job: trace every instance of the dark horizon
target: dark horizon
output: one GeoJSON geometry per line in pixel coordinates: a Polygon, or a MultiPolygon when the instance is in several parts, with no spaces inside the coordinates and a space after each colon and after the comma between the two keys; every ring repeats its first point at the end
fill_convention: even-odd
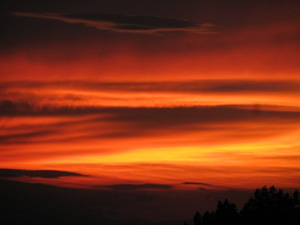
{"type": "MultiPolygon", "coordinates": [[[[82,189],[59,187],[37,183],[26,183],[4,179],[0,179],[1,195],[0,193],[1,201],[0,205],[1,211],[0,216],[2,224],[8,224],[13,225],[21,223],[34,225],[35,224],[90,224],[147,225],[157,224],[162,225],[180,224],[187,223],[192,225],[207,224],[208,220],[213,220],[218,219],[222,209],[222,219],[223,223],[228,224],[228,220],[234,225],[239,215],[237,213],[245,211],[247,199],[249,204],[251,195],[259,198],[260,194],[256,194],[258,190],[212,190],[184,191],[176,190],[166,193],[162,191],[119,189],[105,190],[97,189],[82,189]],[[196,214],[200,215],[201,221],[195,222],[196,214]],[[155,207],[159,204],[159,208],[155,207]]],[[[262,187],[258,193],[270,193],[280,194],[280,188],[271,193],[273,187],[268,188],[262,187]]],[[[288,192],[291,197],[296,196],[294,190],[284,190],[283,198],[288,192]]],[[[267,213],[261,220],[269,220],[267,213]]],[[[259,210],[269,210],[268,205],[259,210]]],[[[294,204],[299,207],[299,198],[297,203],[294,204]]],[[[287,220],[287,224],[294,224],[289,222],[287,220]]]]}

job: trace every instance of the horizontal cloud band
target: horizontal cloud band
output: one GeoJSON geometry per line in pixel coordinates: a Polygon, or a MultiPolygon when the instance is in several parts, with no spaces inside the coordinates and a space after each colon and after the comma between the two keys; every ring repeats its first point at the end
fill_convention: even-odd
{"type": "Polygon", "coordinates": [[[47,178],[57,178],[65,176],[86,176],[78,173],[64,171],[50,170],[26,170],[8,169],[0,169],[0,177],[3,178],[12,178],[24,176],[32,177],[47,178]]]}
{"type": "Polygon", "coordinates": [[[219,80],[203,80],[181,81],[182,82],[174,81],[148,82],[102,82],[78,81],[53,81],[43,82],[31,81],[9,82],[0,84],[0,91],[8,91],[13,88],[38,89],[42,88],[57,89],[99,91],[133,92],[145,92],[176,93],[180,92],[189,93],[242,93],[246,92],[257,93],[279,92],[281,93],[300,92],[300,82],[293,80],[219,80]]]}
{"type": "Polygon", "coordinates": [[[112,185],[96,186],[99,188],[108,188],[112,190],[130,191],[137,190],[154,189],[171,189],[172,187],[172,185],[158,184],[148,183],[150,184],[118,184],[112,185]]]}

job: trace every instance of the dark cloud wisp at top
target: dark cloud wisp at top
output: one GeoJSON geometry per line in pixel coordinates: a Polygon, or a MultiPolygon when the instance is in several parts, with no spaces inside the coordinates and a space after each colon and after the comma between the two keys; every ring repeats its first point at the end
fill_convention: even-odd
{"type": "Polygon", "coordinates": [[[140,33],[151,34],[161,32],[180,31],[198,33],[213,33],[210,29],[212,25],[207,23],[200,23],[183,20],[172,19],[160,17],[148,16],[120,15],[113,15],[100,13],[84,14],[60,14],[38,13],[14,12],[13,15],[16,16],[37,18],[44,19],[58,20],[67,23],[73,23],[82,24],[89,27],[93,27],[101,30],[105,30],[117,32],[136,33],[140,33]]]}

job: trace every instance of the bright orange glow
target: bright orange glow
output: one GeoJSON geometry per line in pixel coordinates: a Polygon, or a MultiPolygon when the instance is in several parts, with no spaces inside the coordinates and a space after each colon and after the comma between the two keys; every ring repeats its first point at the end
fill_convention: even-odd
{"type": "Polygon", "coordinates": [[[2,168],[41,170],[51,169],[75,172],[89,176],[83,177],[62,177],[53,179],[20,177],[12,179],[30,182],[37,182],[70,187],[91,188],[113,184],[140,184],[144,183],[171,184],[176,189],[187,189],[200,188],[183,183],[194,182],[210,184],[210,188],[254,188],[264,185],[274,185],[290,188],[300,187],[300,100],[300,63],[300,43],[295,37],[299,32],[299,22],[294,21],[239,28],[202,35],[193,33],[144,36],[140,34],[121,34],[117,47],[109,38],[103,40],[103,46],[95,39],[79,42],[74,41],[63,45],[58,42],[48,43],[35,48],[29,44],[22,48],[0,54],[0,163],[2,168]],[[282,41],[283,36],[289,41],[282,41]]]}

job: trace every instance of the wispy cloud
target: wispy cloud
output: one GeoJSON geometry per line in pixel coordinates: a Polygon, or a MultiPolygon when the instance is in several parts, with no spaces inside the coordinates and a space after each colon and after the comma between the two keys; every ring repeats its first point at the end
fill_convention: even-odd
{"type": "Polygon", "coordinates": [[[1,135],[0,138],[0,144],[10,144],[8,143],[15,144],[19,143],[18,144],[30,142],[31,139],[32,141],[32,138],[40,138],[44,136],[48,136],[52,134],[53,136],[54,132],[52,130],[52,132],[49,130],[38,130],[36,131],[31,131],[14,133],[14,134],[1,135]]]}
{"type": "Polygon", "coordinates": [[[210,80],[172,81],[153,81],[135,82],[131,81],[123,82],[93,81],[83,80],[65,81],[53,81],[49,82],[41,81],[33,81],[3,82],[0,86],[0,90],[1,114],[9,113],[14,109],[25,112],[29,106],[29,102],[38,105],[53,105],[79,107],[165,107],[198,106],[229,105],[253,105],[288,106],[292,109],[299,110],[299,102],[296,96],[300,91],[300,82],[293,80],[210,80]],[[18,105],[14,104],[18,101],[18,105]]]}
{"type": "Polygon", "coordinates": [[[231,122],[248,121],[260,121],[268,119],[282,120],[286,122],[291,121],[299,121],[300,112],[296,110],[291,112],[288,108],[283,107],[275,108],[252,105],[239,105],[207,106],[198,106],[188,107],[184,106],[176,107],[114,107],[92,106],[67,106],[39,105],[31,104],[27,102],[15,102],[8,100],[0,102],[0,115],[5,116],[66,116],[99,115],[99,118],[94,118],[94,122],[106,121],[107,122],[124,122],[132,124],[133,127],[147,127],[147,129],[154,128],[172,127],[182,125],[202,124],[231,122]]]}
{"type": "Polygon", "coordinates": [[[3,178],[14,178],[24,176],[32,177],[47,178],[57,178],[65,176],[86,176],[78,173],[69,172],[65,171],[49,170],[26,170],[8,169],[0,169],[0,177],[3,178]]]}
{"type": "Polygon", "coordinates": [[[262,105],[261,106],[253,105],[233,105],[211,106],[200,106],[160,107],[115,107],[93,106],[70,106],[66,105],[61,106],[47,105],[37,105],[26,102],[14,102],[9,100],[0,101],[0,115],[5,116],[23,115],[38,116],[43,116],[47,115],[56,116],[62,116],[66,115],[69,116],[86,115],[90,114],[95,115],[104,115],[99,120],[122,122],[143,123],[143,125],[148,125],[148,127],[157,126],[161,127],[165,125],[193,124],[198,123],[225,122],[230,122],[248,120],[275,119],[292,120],[298,121],[300,112],[298,110],[292,111],[288,110],[289,108],[282,107],[274,108],[262,105]]]}
{"type": "Polygon", "coordinates": [[[238,94],[247,92],[250,93],[283,93],[283,94],[299,92],[300,90],[300,82],[296,80],[236,80],[238,79],[231,80],[229,79],[225,80],[218,79],[214,80],[204,80],[180,81],[140,82],[94,82],[81,80],[49,82],[28,81],[10,82],[3,82],[0,86],[0,91],[7,91],[13,88],[40,89],[42,88],[75,90],[104,91],[131,92],[147,92],[154,93],[152,92],[168,93],[172,92],[179,93],[177,92],[192,93],[238,93],[238,94]]]}
{"type": "Polygon", "coordinates": [[[214,33],[211,29],[213,24],[205,23],[200,23],[183,20],[171,19],[162,17],[146,16],[124,15],[113,15],[100,13],[88,14],[61,14],[39,13],[15,12],[12,14],[16,16],[27,17],[56,20],[61,21],[67,23],[73,23],[82,24],[89,27],[93,27],[100,30],[105,30],[109,31],[130,33],[151,34],[163,32],[170,32],[174,31],[189,32],[197,33],[201,34],[214,33]]]}
{"type": "Polygon", "coordinates": [[[210,186],[210,184],[198,182],[185,182],[182,184],[189,185],[201,185],[210,186]]]}
{"type": "Polygon", "coordinates": [[[137,190],[154,189],[159,189],[163,190],[165,189],[167,190],[172,188],[172,185],[160,184],[148,183],[146,184],[118,184],[112,185],[96,186],[99,188],[108,188],[113,190],[128,191],[137,190]]]}

